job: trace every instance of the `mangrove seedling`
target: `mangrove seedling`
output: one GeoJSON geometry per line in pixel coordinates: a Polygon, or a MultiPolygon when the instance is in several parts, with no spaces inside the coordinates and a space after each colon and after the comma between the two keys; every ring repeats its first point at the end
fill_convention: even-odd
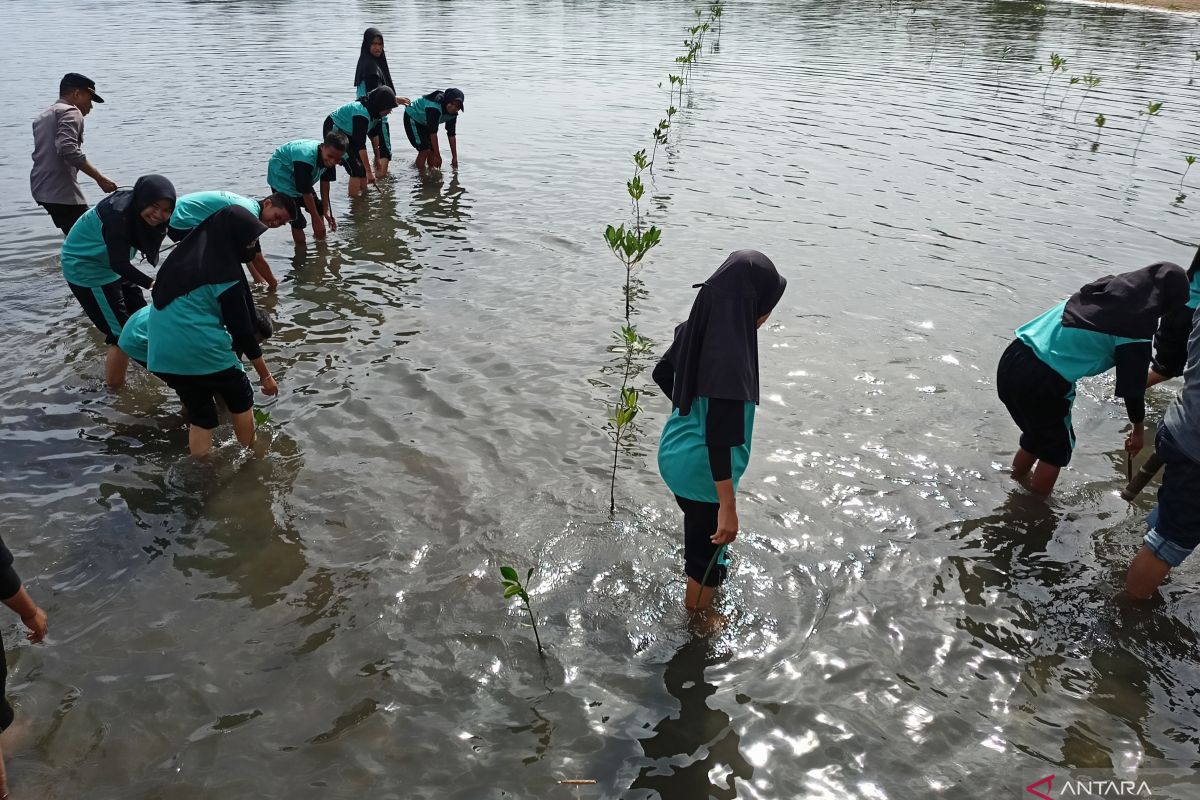
{"type": "Polygon", "coordinates": [[[271,416],[269,412],[263,409],[255,407],[253,411],[253,418],[256,427],[264,426],[270,422],[271,416]]]}
{"type": "Polygon", "coordinates": [[[1096,138],[1092,144],[1091,149],[1093,152],[1097,150],[1099,145],[1099,139],[1103,128],[1106,123],[1106,119],[1103,113],[1099,113],[1094,120],[1097,129],[1096,134],[1096,138]]]}
{"type": "Polygon", "coordinates": [[[1147,104],[1147,109],[1139,112],[1139,115],[1145,114],[1145,121],[1134,149],[1132,157],[1135,161],[1137,153],[1140,148],[1140,144],[1143,139],[1149,124],[1151,118],[1157,115],[1163,106],[1163,101],[1154,102],[1152,101],[1147,104]]]}
{"type": "Polygon", "coordinates": [[[1190,67],[1188,84],[1190,85],[1194,83],[1194,74],[1197,62],[1200,62],[1200,50],[1196,50],[1192,52],[1194,57],[1190,67]]]}
{"type": "MultiPolygon", "coordinates": [[[[622,386],[618,402],[614,406],[610,414],[611,431],[613,439],[613,459],[610,484],[610,515],[615,514],[615,484],[619,455],[622,443],[628,429],[640,411],[638,390],[632,387],[622,386]]],[[[617,338],[626,340],[627,378],[631,367],[633,356],[638,350],[648,348],[648,342],[637,334],[631,326],[624,326],[617,338]]]]}
{"type": "Polygon", "coordinates": [[[530,599],[526,587],[534,571],[534,567],[528,570],[524,584],[522,583],[516,570],[510,566],[501,566],[500,571],[504,589],[503,598],[508,599],[518,595],[524,603],[530,619],[530,624],[535,635],[539,655],[544,655],[544,649],[540,641],[535,615],[531,608],[530,599]]]}
{"type": "Polygon", "coordinates": [[[1187,174],[1191,167],[1197,160],[1196,156],[1190,155],[1186,155],[1185,157],[1186,166],[1183,172],[1179,183],[1178,194],[1175,202],[1181,202],[1186,196],[1183,191],[1183,187],[1187,174]]]}
{"type": "Polygon", "coordinates": [[[1055,74],[1061,70],[1065,72],[1066,64],[1066,59],[1061,57],[1056,53],[1052,53],[1050,57],[1050,65],[1051,69],[1050,74],[1043,92],[1043,101],[1044,101],[1050,84],[1055,74]]]}
{"type": "Polygon", "coordinates": [[[1082,79],[1084,86],[1083,94],[1073,117],[1072,122],[1074,125],[1089,92],[1101,84],[1101,77],[1096,76],[1093,72],[1089,71],[1082,79]]]}

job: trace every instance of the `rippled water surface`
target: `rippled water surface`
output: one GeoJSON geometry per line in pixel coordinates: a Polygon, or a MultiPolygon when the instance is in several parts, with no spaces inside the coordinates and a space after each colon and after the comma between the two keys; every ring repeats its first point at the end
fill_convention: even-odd
{"type": "Polygon", "coordinates": [[[834,798],[1017,797],[1030,782],[1062,768],[1192,767],[1198,759],[1197,562],[1180,568],[1152,610],[1114,603],[1150,501],[1120,502],[1122,411],[1106,378],[1084,384],[1076,410],[1078,455],[1048,507],[1015,493],[1003,472],[1017,436],[992,387],[994,365],[1013,328],[1096,276],[1165,259],[1188,264],[1195,249],[1200,172],[1175,204],[1184,155],[1200,151],[1192,70],[1200,26],[1191,16],[998,2],[891,4],[730,0],[719,44],[694,71],[668,147],[659,149],[648,209],[664,240],[646,262],[635,320],[659,351],[701,280],[734,248],[763,249],[789,278],[789,291],[762,337],[763,391],[723,632],[694,640],[682,620],[679,514],[656,474],[652,449],[669,404],[648,392],[638,445],[622,459],[617,519],[608,519],[606,403],[615,393],[610,337],[621,316],[621,272],[599,234],[629,212],[623,184],[667,103],[665,82],[693,12],[685,2],[82,2],[66,5],[15,0],[7,5],[0,146],[0,284],[7,356],[0,364],[1,532],[51,623],[51,642],[29,648],[6,616],[10,693],[21,722],[6,738],[11,780],[23,797],[694,798],[834,798]],[[418,178],[405,151],[391,178],[358,203],[337,192],[338,233],[296,254],[285,230],[264,236],[264,251],[285,282],[266,303],[279,333],[265,351],[282,388],[255,456],[226,445],[209,464],[191,463],[174,397],[142,371],[117,395],[101,388],[102,350],[58,273],[56,229],[28,197],[29,120],[53,99],[58,75],[70,68],[95,77],[108,101],[87,119],[87,153],[120,184],[160,171],[182,190],[265,191],[265,161],[279,142],[318,134],[324,114],[348,98],[361,30],[382,27],[401,94],[460,85],[467,93],[458,173],[418,178]],[[498,565],[539,566],[531,584],[549,653],[543,664],[519,609],[500,599],[498,565]],[[1067,82],[1091,69],[1103,80],[1087,97],[1067,82]],[[1146,103],[1164,101],[1133,158],[1146,103]],[[1068,59],[1068,75],[1048,73],[1052,51],[1068,59]],[[576,793],[559,779],[596,779],[576,793]]]}

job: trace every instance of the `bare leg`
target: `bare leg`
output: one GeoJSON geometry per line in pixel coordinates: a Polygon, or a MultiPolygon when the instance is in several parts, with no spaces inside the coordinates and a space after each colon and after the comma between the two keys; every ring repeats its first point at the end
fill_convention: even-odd
{"type": "Polygon", "coordinates": [[[1037,460],[1033,454],[1023,449],[1019,449],[1014,457],[1011,470],[1011,474],[1014,479],[1020,480],[1030,472],[1037,460]]]}
{"type": "Polygon", "coordinates": [[[415,162],[415,165],[418,170],[423,170],[427,167],[430,153],[430,150],[424,150],[419,152],[415,162]]]}
{"type": "Polygon", "coordinates": [[[716,587],[703,586],[693,578],[688,577],[685,599],[685,607],[691,612],[703,611],[709,608],[716,587]]]}
{"type": "Polygon", "coordinates": [[[377,179],[385,177],[388,173],[390,163],[390,159],[386,158],[380,158],[376,160],[376,169],[375,174],[377,179]]]}
{"type": "Polygon", "coordinates": [[[8,797],[8,791],[6,771],[2,749],[0,749],[0,800],[6,800],[8,797]]]}
{"type": "Polygon", "coordinates": [[[1169,380],[1169,378],[1158,373],[1151,368],[1148,371],[1146,387],[1149,388],[1159,383],[1169,380]]]}
{"type": "Polygon", "coordinates": [[[189,447],[191,455],[195,457],[202,457],[208,454],[212,448],[212,431],[195,425],[189,425],[189,447]]]}
{"type": "Polygon", "coordinates": [[[1158,588],[1170,572],[1171,566],[1157,557],[1152,550],[1143,545],[1131,563],[1126,580],[1126,592],[1132,597],[1140,600],[1149,599],[1158,588]]]}
{"type": "Polygon", "coordinates": [[[129,360],[128,356],[116,345],[109,345],[107,349],[105,377],[106,384],[113,389],[118,389],[125,383],[129,360]]]}
{"type": "Polygon", "coordinates": [[[236,438],[243,446],[248,447],[252,446],[255,440],[255,425],[253,415],[253,410],[244,412],[231,414],[233,426],[236,438]]]}
{"type": "Polygon", "coordinates": [[[1029,488],[1033,492],[1044,497],[1049,496],[1052,492],[1060,472],[1060,468],[1042,461],[1039,461],[1029,482],[1029,488]]]}
{"type": "Polygon", "coordinates": [[[348,189],[348,195],[351,197],[357,197],[361,195],[365,187],[366,183],[364,178],[351,177],[349,180],[348,189]]]}

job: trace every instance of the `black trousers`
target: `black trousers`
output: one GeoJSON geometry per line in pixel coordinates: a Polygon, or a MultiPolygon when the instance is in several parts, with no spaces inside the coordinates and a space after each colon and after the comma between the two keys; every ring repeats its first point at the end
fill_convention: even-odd
{"type": "Polygon", "coordinates": [[[722,546],[712,543],[711,538],[716,532],[720,504],[696,501],[676,496],[677,503],[684,513],[685,565],[685,572],[688,577],[704,585],[713,587],[721,585],[726,578],[727,568],[720,556],[714,564],[714,556],[722,546]],[[708,575],[705,581],[706,570],[708,575]]]}

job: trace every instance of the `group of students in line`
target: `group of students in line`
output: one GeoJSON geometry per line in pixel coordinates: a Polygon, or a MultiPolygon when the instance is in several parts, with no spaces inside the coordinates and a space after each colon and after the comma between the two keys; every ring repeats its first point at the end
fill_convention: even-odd
{"type": "Polygon", "coordinates": [[[312,218],[317,239],[336,227],[328,192],[339,163],[348,175],[350,197],[387,174],[392,154],[388,117],[396,107],[405,106],[403,125],[421,169],[442,166],[437,130],[445,124],[454,168],[458,165],[456,121],[464,109],[465,93],[453,88],[409,100],[396,94],[379,29],[365,30],[354,78],[356,99],[333,110],[324,120],[323,139],[292,140],[276,149],[268,162],[267,181],[271,194],[259,201],[227,191],[201,191],[177,197],[173,183],[159,175],[145,175],[124,191],[92,166],[82,152],[83,118],[95,103],[103,103],[92,80],[75,72],[62,78],[59,101],[35,119],[31,192],[66,236],[61,251],[61,269],[71,292],[107,343],[105,381],[114,389],[124,383],[130,357],[164,380],[178,395],[189,423],[190,453],[207,454],[217,422],[216,399],[221,398],[231,414],[237,438],[244,444],[253,443],[253,394],[240,358],[249,358],[267,395],[277,393],[276,383],[262,358],[260,342],[272,333],[268,316],[255,305],[241,266],[245,264],[252,279],[274,290],[279,284],[257,241],[263,231],[290,223],[296,244],[305,244],[306,211],[312,218]],[[109,195],[94,208],[88,208],[78,185],[77,172],[91,175],[109,195]],[[153,277],[133,264],[137,255],[157,267],[164,237],[176,243],[153,277]],[[148,305],[142,291],[151,290],[152,302],[148,305]]]}

